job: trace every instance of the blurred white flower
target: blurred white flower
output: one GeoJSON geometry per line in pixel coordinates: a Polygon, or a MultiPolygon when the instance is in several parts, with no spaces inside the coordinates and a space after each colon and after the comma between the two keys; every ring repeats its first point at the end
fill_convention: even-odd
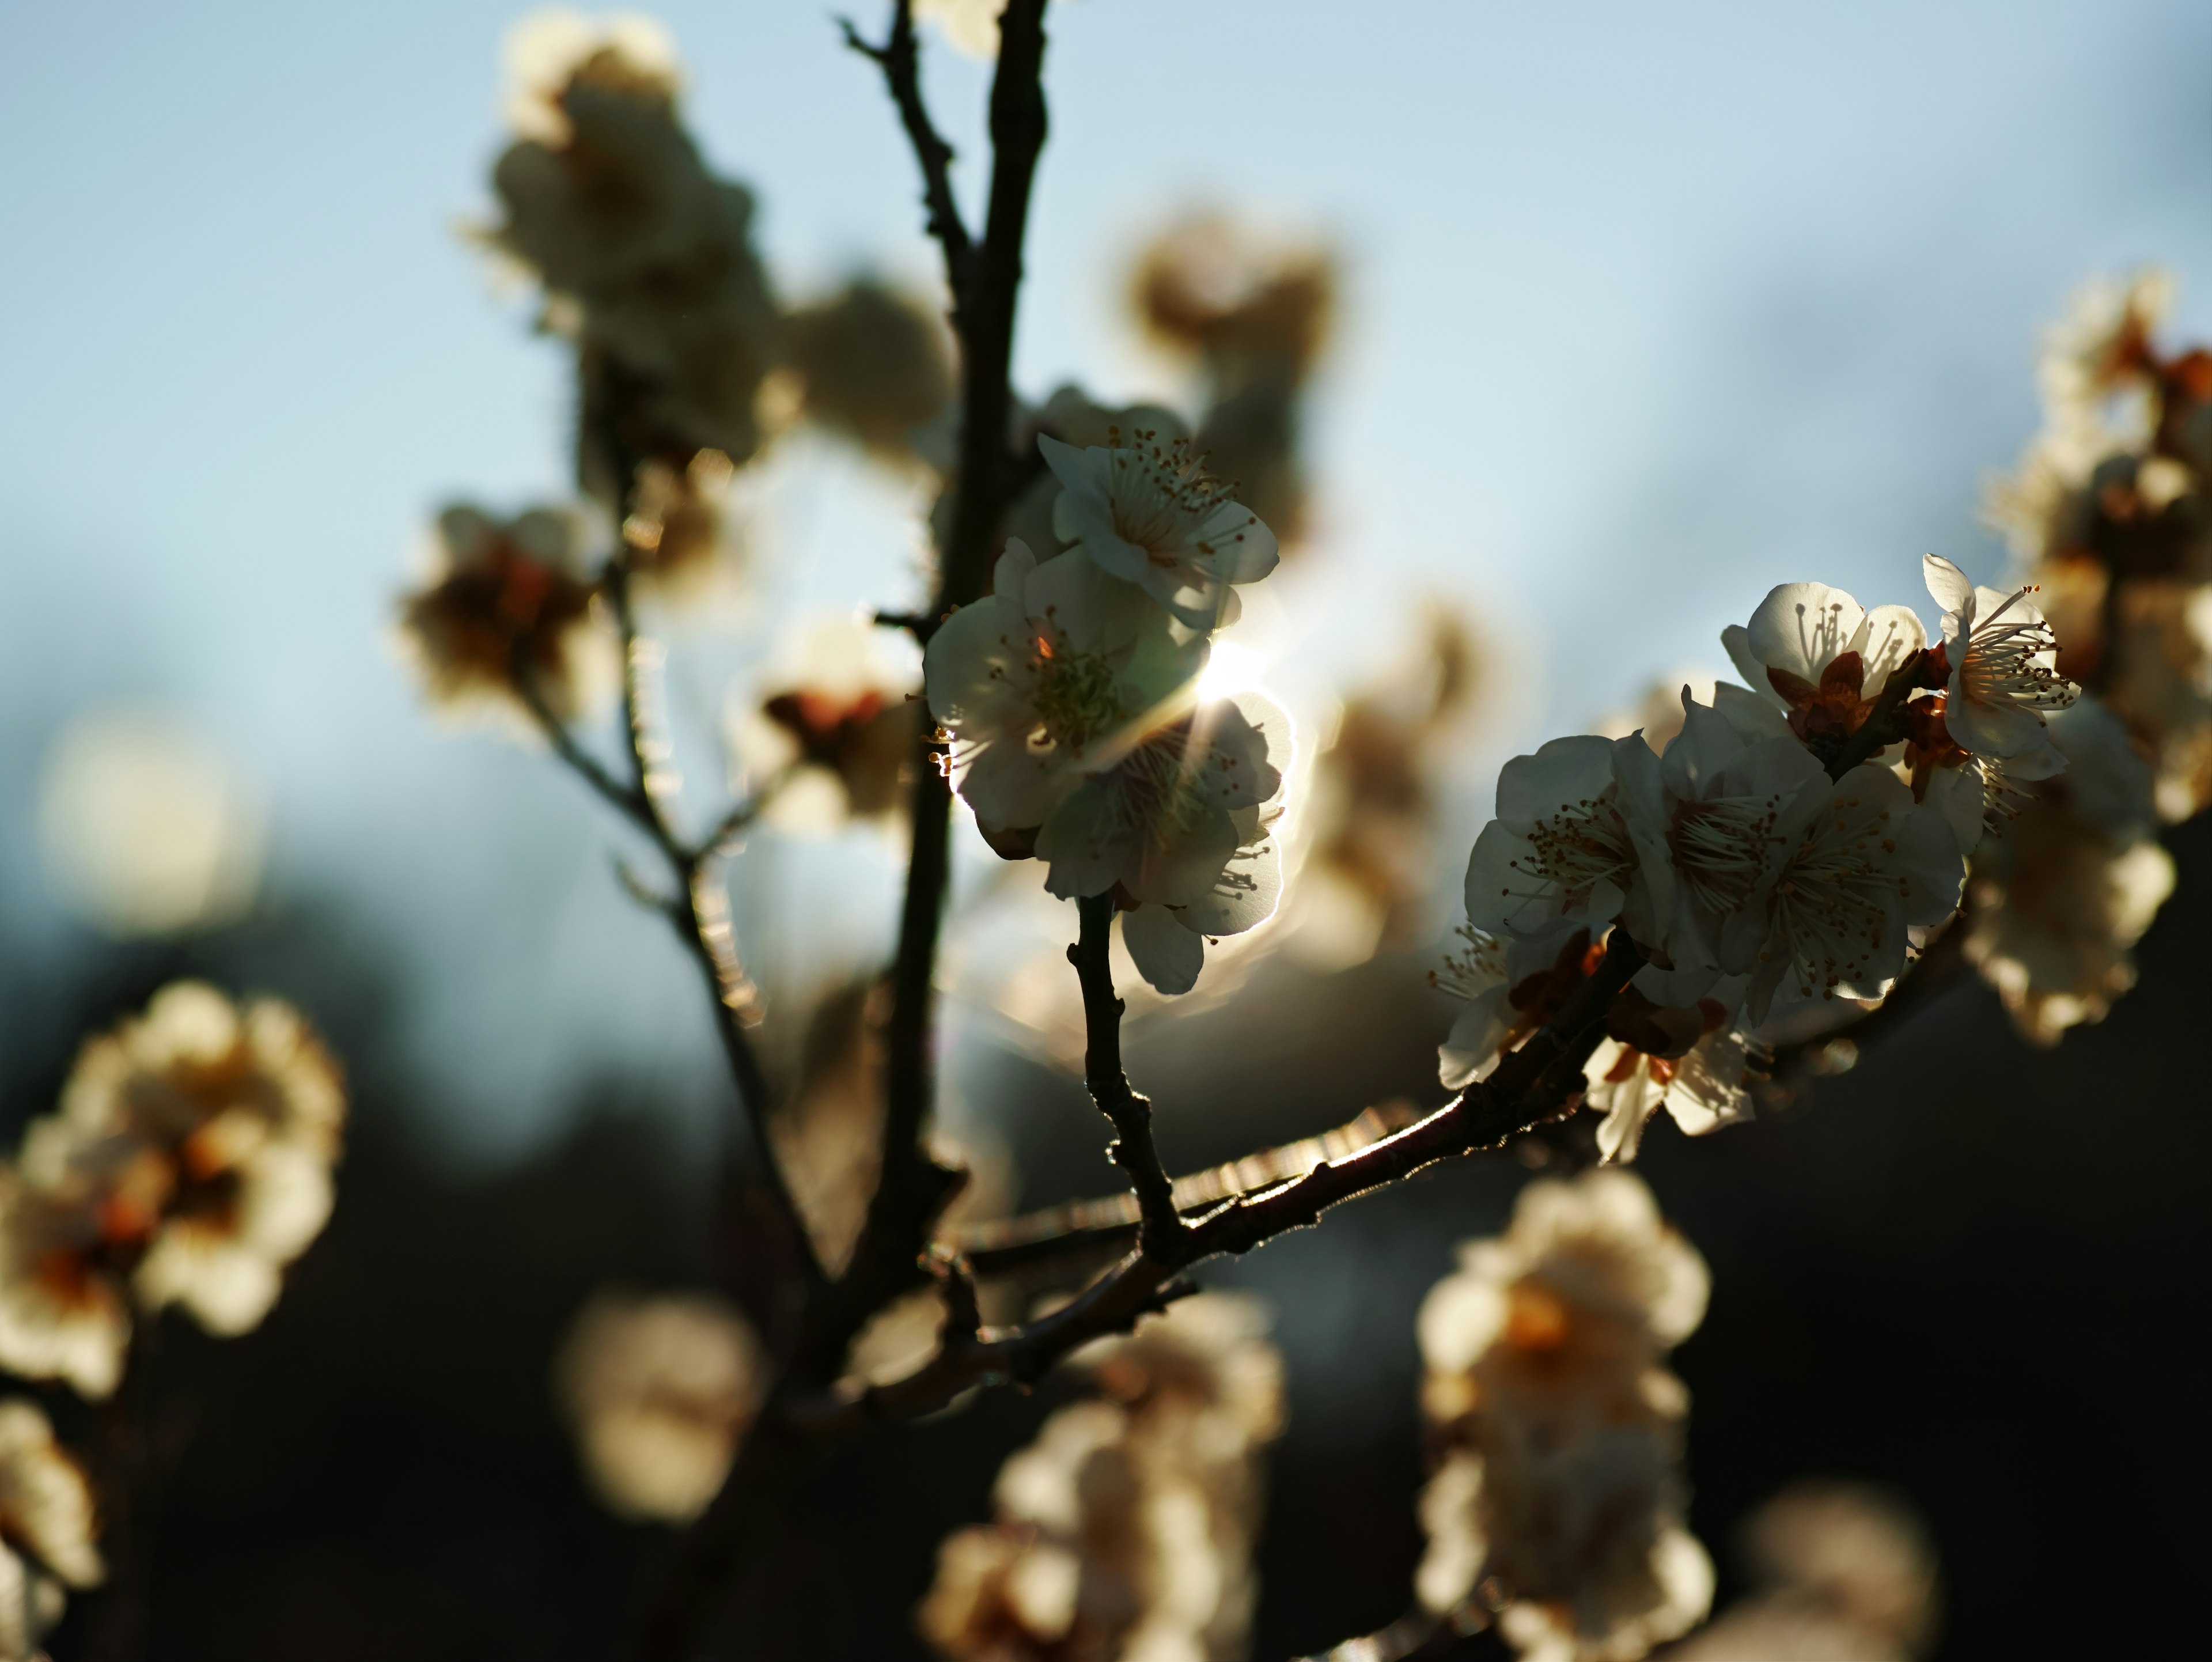
{"type": "Polygon", "coordinates": [[[999,21],[1006,0],[915,0],[914,12],[916,21],[933,25],[947,42],[965,55],[987,60],[995,58],[999,51],[999,21]]]}
{"type": "Polygon", "coordinates": [[[1254,1589],[1249,1563],[1260,1503],[1258,1453],[1281,1429],[1280,1361],[1264,1338],[1265,1316],[1248,1296],[1208,1294],[1180,1301],[1129,1337],[1100,1341],[1074,1358],[1106,1397],[1064,1408],[1048,1420],[1034,1442],[1006,1462],[995,1488],[998,1522],[957,1532],[942,1545],[937,1579],[917,1614],[924,1635],[939,1654],[959,1662],[1038,1662],[1058,1657],[1119,1657],[1179,1662],[1228,1662],[1244,1654],[1254,1589]]]}
{"type": "Polygon", "coordinates": [[[1713,1589],[1711,1563],[1681,1524],[1680,1438],[1687,1394],[1661,1362],[1703,1318],[1709,1280],[1699,1256],[1662,1221],[1647,1189],[1626,1172],[1606,1169],[1526,1188],[1504,1237],[1464,1245],[1459,1270],[1432,1288],[1419,1313],[1425,1415],[1444,1452],[1421,1507],[1430,1543],[1415,1583],[1423,1604],[1441,1615],[1461,1608],[1481,1586],[1498,1607],[1499,1630],[1524,1654],[1550,1659],[1633,1658],[1692,1626],[1705,1615],[1713,1589]]]}
{"type": "Polygon", "coordinates": [[[1742,1556],[1755,1590],[1699,1632],[1663,1653],[1665,1662],[1901,1662],[1925,1653],[1932,1638],[1938,1598],[1935,1553],[1920,1521],[1894,1497],[1862,1484],[1802,1480],[1760,1507],[1743,1529],[1742,1556]]]}
{"type": "Polygon", "coordinates": [[[764,1362],[752,1330],[736,1311],[718,1297],[702,1293],[646,1296],[603,1291],[580,1312],[554,1364],[554,1390],[578,1442],[580,1456],[591,1485],[611,1511],[626,1519],[684,1524],[702,1512],[723,1484],[765,1387],[764,1362]]]}
{"type": "Polygon", "coordinates": [[[182,721],[155,709],[112,709],[79,715],[58,735],[44,760],[39,789],[39,830],[49,879],[67,903],[105,932],[120,937],[173,934],[220,927],[246,912],[255,896],[265,848],[265,814],[251,785],[212,746],[182,721]]]}
{"type": "Polygon", "coordinates": [[[439,514],[426,581],[402,599],[397,641],[434,709],[457,717],[489,715],[502,724],[532,732],[517,679],[520,674],[551,714],[565,721],[586,715],[612,697],[620,668],[613,634],[595,611],[592,586],[578,574],[588,532],[580,516],[566,509],[535,508],[505,521],[465,504],[439,514]]]}
{"type": "Polygon", "coordinates": [[[1952,739],[1967,751],[2002,758],[2034,757],[2050,750],[2045,712],[2065,709],[2081,691],[2056,673],[2057,641],[2027,587],[2008,595],[1992,588],[1973,587],[1954,563],[1931,554],[1923,559],[1929,594],[1946,609],[1942,629],[1951,664],[1943,720],[1952,739]]]}
{"type": "Polygon", "coordinates": [[[16,1166],[0,1185],[0,1364],[31,1377],[63,1376],[89,1397],[113,1390],[130,1328],[122,1288],[147,1312],[180,1303],[212,1334],[231,1337],[256,1327],[281,1294],[283,1269],[304,1251],[328,1221],[346,1101],[337,1064],[291,1008],[267,999],[239,1006],[204,983],[179,982],[162,989],[140,1015],[84,1044],[55,1112],[28,1127],[16,1166]]]}
{"type": "Polygon", "coordinates": [[[78,1462],[58,1443],[45,1412],[26,1397],[0,1400],[0,1662],[35,1662],[42,1635],[61,1618],[67,1589],[82,1590],[100,1584],[106,1570],[95,1544],[96,1523],[91,1488],[78,1462]]]}
{"type": "Polygon", "coordinates": [[[1986,838],[1975,851],[1966,953],[1999,992],[2016,1024],[2033,1042],[2051,1044],[2070,1026],[2100,1020],[2136,979],[2132,950],[2175,886],[2174,861],[2152,835],[2155,822],[2152,775],[2124,728],[2101,701],[2087,697],[2050,721],[2051,739],[2071,764],[2063,776],[2036,785],[2001,835],[1986,838]]]}
{"type": "Polygon", "coordinates": [[[1212,477],[1187,440],[1162,441],[1157,432],[1148,429],[1111,435],[1109,446],[1079,448],[1041,434],[1038,446],[1062,489],[1054,512],[1057,533],[1107,573],[1142,587],[1186,626],[1203,631],[1233,624],[1242,609],[1233,586],[1261,580],[1275,569],[1279,558],[1274,535],[1256,516],[1233,499],[1232,488],[1212,477]]]}

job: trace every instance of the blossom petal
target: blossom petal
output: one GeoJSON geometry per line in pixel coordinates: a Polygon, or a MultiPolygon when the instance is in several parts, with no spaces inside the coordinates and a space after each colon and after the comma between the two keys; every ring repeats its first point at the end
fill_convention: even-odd
{"type": "MultiPolygon", "coordinates": [[[[1960,614],[1971,624],[1975,600],[1975,589],[1959,567],[1948,560],[1930,553],[1923,557],[1923,576],[1929,593],[1947,614],[1960,614]]],[[[1947,637],[1952,633],[1947,626],[1947,637]]]]}
{"type": "Polygon", "coordinates": [[[1862,654],[1863,695],[1870,698],[1880,692],[1890,675],[1927,644],[1924,626],[1915,611],[1901,606],[1884,605],[1869,612],[1854,637],[1854,648],[1862,654]]]}
{"type": "Polygon", "coordinates": [[[1204,961],[1204,941],[1165,905],[1146,904],[1122,915],[1123,941],[1135,965],[1146,982],[1163,995],[1176,995],[1188,992],[1194,985],[1204,961]]]}
{"type": "Polygon", "coordinates": [[[1749,650],[1757,662],[1767,668],[1778,669],[1817,685],[1827,664],[1848,648],[1867,615],[1853,597],[1843,591],[1816,581],[1778,585],[1754,612],[1746,631],[1749,650]]]}

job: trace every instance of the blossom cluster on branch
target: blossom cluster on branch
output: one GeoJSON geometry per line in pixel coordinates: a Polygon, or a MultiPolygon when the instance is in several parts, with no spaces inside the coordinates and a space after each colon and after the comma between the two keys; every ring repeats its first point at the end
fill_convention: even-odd
{"type": "MultiPolygon", "coordinates": [[[[1127,296],[1146,338],[1188,374],[1193,410],[1103,403],[1074,384],[1024,400],[1008,376],[1031,177],[1043,138],[1042,0],[901,0],[881,40],[845,35],[884,75],[945,260],[944,314],[872,276],[787,305],[753,245],[751,193],[710,170],[682,119],[674,53],[655,27],[560,16],[516,34],[511,143],[493,174],[501,217],[479,238],[538,285],[540,326],[574,355],[579,503],[514,516],[449,509],[430,579],[402,603],[401,627],[433,703],[516,715],[662,855],[663,871],[623,877],[702,968],[739,1103],[720,1202],[732,1250],[717,1293],[602,1294],[578,1316],[553,1372],[588,1482],[623,1517],[685,1525],[644,1652],[688,1656],[830,1439],[1058,1375],[1079,1391],[1000,1471],[994,1518],[947,1538],[918,1623],[947,1662],[1231,1662],[1249,1636],[1262,1452],[1281,1428],[1281,1367],[1249,1300],[1197,1290],[1188,1274],[1438,1161],[1538,1141],[1571,1164],[1578,1145],[1549,1123],[1587,1105],[1600,1158],[1631,1161],[1660,1108],[1692,1135],[1750,1117],[1779,1048],[1838,1044],[1936,948],[1983,971],[2032,1038],[2100,1016],[2133,977],[2130,953],[2172,882],[2156,831],[2212,796],[2199,458],[2212,465],[2212,356],[2158,353],[2152,287],[2104,294],[2053,350],[2051,425],[2004,501],[2029,569],[1994,588],[1931,554],[1921,567],[1933,612],[1785,582],[1721,639],[1740,679],[1685,686],[1636,732],[1561,737],[1508,763],[1465,873],[1462,943],[1435,979],[1467,1001],[1440,1054],[1455,1100],[1176,1180],[1125,1065],[1110,929],[1154,992],[1189,993],[1214,946],[1277,913],[1299,740],[1285,710],[1228,677],[1245,602],[1322,523],[1304,454],[1304,406],[1334,326],[1339,279],[1330,252],[1206,213],[1176,222],[1137,259],[1127,296]],[[744,494],[803,422],[909,487],[925,603],[787,630],[724,723],[752,789],[697,836],[683,830],[657,643],[636,600],[681,600],[733,558],[744,494]],[[1062,1002],[1128,1192],[1009,1224],[996,1250],[957,1225],[1011,1202],[980,1138],[959,1159],[932,1116],[956,798],[1015,890],[1078,903],[1062,1002]],[[896,954],[826,977],[811,1023],[762,1018],[738,958],[720,864],[750,830],[891,821],[911,836],[896,954]],[[916,22],[998,64],[985,223],[969,229],[921,86],[916,22]],[[618,759],[605,761],[572,729],[619,696],[618,759]]],[[[1410,1633],[1498,1632],[1539,1662],[1632,1662],[1705,1619],[1714,1572],[1685,1525],[1686,1393],[1666,1361],[1703,1318],[1707,1272],[1633,1175],[1604,1169],[1528,1188],[1503,1236],[1468,1245],[1419,1318],[1431,1469],[1410,1633]]],[[[1478,627],[1439,610],[1425,653],[1342,709],[1301,848],[1339,915],[1328,967],[1422,941],[1431,852],[1477,672],[1478,627]]],[[[1723,1657],[1767,1641],[1911,1650],[1924,1640],[1932,1574],[1863,1499],[1775,1511],[1768,1589],[1687,1643],[1723,1657]],[[1887,1577],[1853,1580],[1820,1555],[1840,1540],[1887,1577]]]]}

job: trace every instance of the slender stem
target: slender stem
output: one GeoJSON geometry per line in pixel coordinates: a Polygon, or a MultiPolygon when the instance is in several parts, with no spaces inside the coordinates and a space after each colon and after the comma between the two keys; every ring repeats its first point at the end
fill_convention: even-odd
{"type": "MultiPolygon", "coordinates": [[[[1135,1195],[1126,1191],[1107,1197],[1065,1204],[1018,1218],[970,1226],[940,1246],[960,1254],[972,1273],[983,1276],[1018,1275],[1047,1269],[1071,1259],[1118,1256],[1136,1242],[1139,1210],[1135,1195]]],[[[1416,1122],[1422,1116],[1407,1103],[1393,1103],[1366,1110],[1351,1122],[1320,1135],[1261,1151],[1174,1180],[1172,1196],[1178,1214],[1199,1212],[1304,1175],[1325,1160],[1342,1159],[1416,1122]]]]}
{"type": "Polygon", "coordinates": [[[928,233],[942,246],[953,303],[955,328],[958,330],[975,254],[972,240],[960,214],[950,184],[949,169],[956,153],[934,126],[921,90],[912,0],[896,0],[889,36],[880,46],[866,41],[849,21],[839,20],[848,46],[879,65],[923,176],[928,233]]]}
{"type": "Polygon", "coordinates": [[[1079,899],[1079,935],[1067,954],[1078,974],[1085,1008],[1086,1031],[1085,1080],[1094,1102],[1115,1131],[1108,1155],[1126,1172],[1140,1211],[1139,1244],[1147,1253],[1158,1258],[1171,1256],[1184,1227],[1177,1209],[1172,1182],[1164,1167],[1153,1140],[1152,1102],[1133,1089],[1121,1062],[1120,1028],[1125,1006],[1114,989],[1109,951],[1115,906],[1111,893],[1079,899]]]}
{"type": "MultiPolygon", "coordinates": [[[[599,582],[617,624],[623,665],[623,724],[630,780],[622,782],[577,741],[544,697],[519,654],[513,679],[519,697],[560,760],[647,837],[666,864],[676,893],[660,909],[702,971],[712,1000],[717,1032],[731,1070],[754,1160],[742,1174],[733,1165],[728,1181],[733,1191],[755,1180],[767,1191],[786,1263],[803,1293],[822,1286],[827,1278],[767,1131],[765,1118],[773,1095],[746,1030],[757,998],[736,955],[725,896],[713,871],[726,843],[760,813],[782,780],[777,778],[730,810],[707,838],[687,843],[673,823],[679,782],[670,764],[672,748],[659,718],[659,646],[641,635],[629,597],[628,565],[620,555],[608,562],[599,582]]],[[[770,1340],[792,1342],[799,1321],[796,1307],[781,1317],[785,1330],[770,1340]]]]}

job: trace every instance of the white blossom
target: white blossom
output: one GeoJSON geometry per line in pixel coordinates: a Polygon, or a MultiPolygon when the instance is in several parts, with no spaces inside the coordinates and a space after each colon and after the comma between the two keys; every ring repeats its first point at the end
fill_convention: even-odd
{"type": "Polygon", "coordinates": [[[1908,953],[1907,928],[1941,922],[1955,910],[1966,872],[1957,839],[1940,813],[1914,803],[1910,788],[1884,767],[1862,763],[1832,784],[1822,782],[1803,789],[1777,827],[1784,849],[1778,870],[1761,904],[1732,913],[1723,928],[1723,960],[1746,965],[1752,976],[1747,1005],[1753,1025],[1765,1023],[1778,994],[1786,989],[1797,999],[1882,997],[1902,971],[1908,953]]]}
{"type": "Polygon", "coordinates": [[[1619,917],[1638,941],[1658,946],[1671,913],[1673,876],[1666,845],[1646,827],[1631,824],[1616,772],[1615,753],[1630,747],[1649,757],[1640,736],[1615,740],[1582,735],[1551,740],[1533,755],[1516,757],[1501,770],[1497,788],[1496,818],[1480,832],[1471,855],[1464,887],[1468,916],[1474,927],[1494,934],[1533,934],[1561,920],[1601,928],[1619,917]]]}
{"type": "Polygon", "coordinates": [[[1889,674],[1926,644],[1924,627],[1910,607],[1888,604],[1867,612],[1846,592],[1815,581],[1778,585],[1755,611],[1747,626],[1732,625],[1723,631],[1723,645],[1750,687],[1788,710],[1799,708],[1820,691],[1832,672],[1845,673],[1838,660],[1855,654],[1859,664],[1850,689],[1869,698],[1879,692],[1889,674]]]}
{"type": "Polygon", "coordinates": [[[1041,434],[1038,446],[1062,488],[1054,512],[1056,533],[1107,573],[1142,587],[1188,628],[1206,631],[1235,622],[1242,607],[1232,586],[1259,581],[1274,569],[1279,557],[1273,533],[1233,498],[1233,488],[1213,478],[1186,440],[1162,441],[1157,431],[1146,429],[1115,435],[1109,446],[1079,448],[1041,434]]]}
{"type": "MultiPolygon", "coordinates": [[[[1668,1032],[1676,1016],[1697,1036],[1685,1046],[1668,1043],[1662,1052],[1641,1050],[1610,1036],[1601,1041],[1585,1067],[1587,1106],[1606,1117],[1596,1135],[1600,1153],[1607,1161],[1633,1161],[1644,1126],[1662,1105],[1685,1135],[1699,1136],[1755,1117],[1752,1087],[1767,1059],[1764,1050],[1738,1024],[1748,977],[1735,977],[1712,983],[1693,1001],[1661,1006],[1648,1023],[1657,1032],[1668,1032]]],[[[1642,974],[1632,986],[1650,985],[1642,974]]]]}
{"type": "Polygon", "coordinates": [[[1559,1000],[1558,989],[1580,983],[1595,955],[1590,928],[1570,919],[1559,921],[1532,934],[1502,937],[1469,925],[1459,932],[1466,946],[1446,960],[1446,970],[1434,978],[1440,988],[1467,1001],[1439,1051],[1439,1078],[1447,1087],[1459,1090],[1493,1072],[1502,1055],[1537,1027],[1559,1000]]]}
{"type": "Polygon", "coordinates": [[[1729,936],[1729,919],[1765,905],[1781,868],[1784,818],[1806,790],[1826,787],[1826,770],[1766,703],[1721,683],[1711,705],[1698,703],[1682,688],[1682,727],[1658,757],[1644,746],[1623,745],[1614,755],[1624,809],[1641,847],[1662,846],[1671,869],[1672,916],[1654,920],[1637,940],[1650,952],[1662,947],[1674,966],[1712,966],[1736,975],[1749,971],[1749,943],[1740,932],[1729,936]]]}
{"type": "Polygon", "coordinates": [[[927,703],[951,737],[951,777],[987,835],[1039,828],[1088,773],[1111,764],[1145,737],[1150,727],[1187,713],[1206,654],[1203,642],[1176,642],[1166,618],[1134,587],[1112,580],[1087,561],[1064,555],[1040,563],[1024,544],[1011,540],[995,567],[993,593],[948,618],[929,641],[924,668],[927,703]]]}
{"type": "Polygon", "coordinates": [[[1972,586],[1957,566],[1931,553],[1923,559],[1929,592],[1946,610],[1942,630],[1951,664],[1944,715],[1944,725],[1955,743],[1970,752],[1997,757],[2057,758],[2051,748],[2045,712],[2063,709],[2073,702],[2080,690],[2056,673],[2057,640],[2027,587],[2008,595],[1990,587],[1972,586]]]}

